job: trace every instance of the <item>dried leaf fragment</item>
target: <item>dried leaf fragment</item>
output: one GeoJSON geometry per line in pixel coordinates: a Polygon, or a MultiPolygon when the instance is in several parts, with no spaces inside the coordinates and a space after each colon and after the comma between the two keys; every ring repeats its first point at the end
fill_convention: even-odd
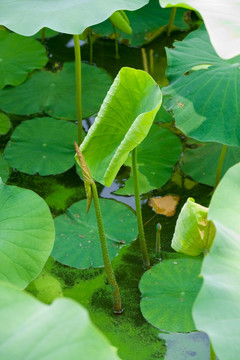
{"type": "Polygon", "coordinates": [[[166,215],[164,216],[170,217],[174,216],[176,209],[176,207],[180,199],[180,197],[176,195],[169,195],[162,197],[150,198],[148,202],[148,205],[151,206],[156,213],[159,214],[166,215]]]}

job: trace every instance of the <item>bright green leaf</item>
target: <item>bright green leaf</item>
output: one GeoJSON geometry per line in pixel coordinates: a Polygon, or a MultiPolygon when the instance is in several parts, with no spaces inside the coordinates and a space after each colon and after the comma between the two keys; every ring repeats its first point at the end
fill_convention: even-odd
{"type": "Polygon", "coordinates": [[[11,167],[18,169],[18,170],[32,175],[37,173],[44,176],[46,175],[63,173],[74,165],[74,157],[75,151],[74,146],[74,142],[77,138],[77,126],[73,123],[48,117],[43,117],[24,121],[15,129],[5,149],[4,155],[11,167]]]}
{"type": "Polygon", "coordinates": [[[191,312],[193,303],[201,286],[202,280],[198,276],[200,272],[201,262],[199,258],[178,258],[166,260],[154,266],[144,274],[140,282],[139,287],[142,294],[141,307],[141,311],[145,319],[154,326],[162,330],[177,332],[187,332],[195,330],[191,312]]]}
{"type": "Polygon", "coordinates": [[[54,225],[52,217],[48,207],[44,201],[36,194],[29,190],[1,184],[0,187],[0,280],[9,282],[21,288],[25,288],[41,271],[51,252],[54,240],[54,225]]]}
{"type": "Polygon", "coordinates": [[[125,67],[121,69],[109,91],[102,105],[99,113],[82,144],[81,149],[94,179],[108,186],[110,186],[120,168],[126,160],[130,152],[144,140],[154,120],[155,115],[160,107],[162,100],[161,92],[158,86],[152,78],[145,72],[141,70],[137,70],[125,67]]]}
{"type": "Polygon", "coordinates": [[[11,85],[16,86],[22,83],[27,77],[29,73],[36,69],[41,69],[46,64],[48,60],[45,47],[37,40],[25,37],[12,33],[5,31],[0,31],[0,90],[7,85],[11,85]]]}
{"type": "Polygon", "coordinates": [[[179,215],[176,225],[171,245],[174,250],[191,256],[196,256],[202,253],[208,252],[211,246],[214,239],[215,233],[215,228],[212,222],[207,220],[208,212],[208,208],[196,203],[194,199],[188,198],[187,202],[184,205],[179,215]]]}
{"type": "Polygon", "coordinates": [[[9,117],[2,113],[0,113],[0,136],[6,134],[7,134],[11,127],[11,122],[9,118],[9,117]]]}
{"type": "Polygon", "coordinates": [[[135,10],[147,4],[149,0],[106,0],[102,1],[96,0],[82,0],[66,0],[68,1],[51,0],[45,1],[39,0],[32,2],[32,0],[1,0],[0,7],[0,23],[9,29],[22,35],[29,36],[34,34],[44,27],[47,27],[56,31],[71,34],[81,34],[87,27],[101,22],[108,18],[113,13],[118,10],[135,10]]]}
{"type": "Polygon", "coordinates": [[[194,305],[193,312],[194,320],[197,328],[208,334],[216,354],[221,360],[233,360],[238,359],[240,351],[239,335],[240,331],[240,304],[239,300],[240,294],[240,224],[239,220],[240,214],[239,206],[240,202],[240,186],[239,182],[240,174],[240,163],[229,169],[215,191],[210,204],[208,218],[213,221],[216,228],[216,237],[208,255],[205,257],[202,268],[201,273],[204,279],[203,285],[194,305]]]}
{"type": "Polygon", "coordinates": [[[132,31],[129,20],[128,19],[126,14],[122,11],[116,11],[109,18],[112,24],[121,31],[126,32],[124,33],[131,34],[132,32],[132,31]]]}
{"type": "Polygon", "coordinates": [[[204,142],[217,142],[232,146],[240,146],[240,140],[239,101],[240,85],[240,73],[239,69],[240,57],[229,60],[224,60],[213,54],[207,33],[204,29],[200,29],[191,34],[181,43],[177,42],[174,50],[167,50],[169,65],[168,74],[172,75],[175,70],[177,75],[182,74],[177,80],[171,83],[167,88],[163,89],[163,93],[169,97],[165,102],[167,110],[174,112],[177,127],[188,136],[204,142]],[[212,65],[208,69],[190,72],[191,68],[201,64],[205,64],[212,65]],[[190,75],[182,75],[189,71],[190,75]]]}
{"type": "MultiPolygon", "coordinates": [[[[173,173],[173,169],[181,154],[182,150],[182,145],[178,137],[167,129],[163,129],[156,125],[153,125],[150,130],[147,136],[139,146],[137,152],[137,158],[139,178],[140,193],[146,193],[154,189],[159,188],[167,182],[173,173]]],[[[131,172],[130,178],[126,182],[125,186],[114,193],[121,195],[130,195],[134,194],[134,180],[131,172]]],[[[125,164],[131,167],[131,153],[125,164]]]]}
{"type": "Polygon", "coordinates": [[[240,51],[240,31],[239,27],[240,7],[239,0],[217,0],[219,1],[213,0],[159,0],[162,7],[182,7],[190,9],[196,9],[201,14],[209,34],[212,43],[219,56],[226,59],[239,55],[240,51]]]}
{"type": "MultiPolygon", "coordinates": [[[[67,210],[65,214],[55,218],[56,238],[52,254],[54,258],[63,264],[78,268],[82,268],[99,267],[103,266],[103,261],[94,206],[92,206],[87,214],[86,211],[87,203],[85,199],[74,204],[67,210]]],[[[113,200],[99,199],[102,213],[105,232],[110,258],[111,260],[118,254],[119,250],[124,244],[128,244],[137,238],[137,222],[135,214],[124,205],[113,200]]]]}
{"type": "Polygon", "coordinates": [[[75,360],[90,360],[94,359],[103,360],[115,360],[119,359],[117,355],[116,350],[91,322],[87,312],[81,305],[70,299],[58,299],[51,305],[47,305],[40,302],[33,297],[7,284],[2,283],[0,294],[0,314],[1,318],[0,329],[0,358],[8,360],[38,360],[42,359],[47,360],[64,360],[68,359],[75,360]]]}
{"type": "MultiPolygon", "coordinates": [[[[184,172],[198,182],[212,186],[214,186],[215,182],[217,169],[220,155],[221,154],[222,146],[221,144],[213,143],[206,143],[204,144],[199,144],[196,148],[190,149],[185,150],[184,154],[180,161],[181,168],[184,172]]],[[[225,156],[222,170],[221,177],[223,177],[227,170],[232,166],[240,161],[240,147],[227,147],[226,155],[225,156]]]]}
{"type": "MultiPolygon", "coordinates": [[[[0,92],[0,108],[9,113],[24,115],[34,114],[44,112],[54,117],[64,119],[73,120],[77,119],[76,108],[75,66],[75,63],[65,63],[62,71],[55,73],[43,70],[35,73],[24,83],[20,87],[4,89],[0,92]]],[[[92,66],[82,63],[82,88],[83,94],[82,98],[83,108],[83,117],[88,117],[98,111],[106,93],[112,81],[109,75],[103,70],[94,66],[92,66]]]]}

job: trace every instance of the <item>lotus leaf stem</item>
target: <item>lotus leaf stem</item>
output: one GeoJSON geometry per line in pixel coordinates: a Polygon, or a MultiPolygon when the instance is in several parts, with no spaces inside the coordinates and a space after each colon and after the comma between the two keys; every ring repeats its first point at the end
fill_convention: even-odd
{"type": "Polygon", "coordinates": [[[43,27],[41,31],[41,43],[44,43],[45,39],[45,29],[47,28],[43,27]]]}
{"type": "Polygon", "coordinates": [[[81,51],[79,41],[79,35],[73,35],[74,41],[75,61],[75,65],[76,85],[76,105],[77,111],[78,131],[78,145],[80,145],[82,141],[82,103],[81,86],[82,88],[81,79],[81,51]]]}
{"type": "Polygon", "coordinates": [[[227,145],[223,145],[219,159],[216,175],[214,188],[214,192],[219,183],[221,178],[222,170],[225,157],[227,149],[227,145]]]}
{"type": "Polygon", "coordinates": [[[171,11],[169,22],[167,30],[167,36],[170,36],[173,26],[176,14],[177,8],[175,7],[173,7],[171,11]]]}
{"type": "Polygon", "coordinates": [[[160,234],[161,236],[161,231],[162,227],[160,223],[159,222],[156,226],[156,252],[155,256],[159,261],[163,260],[161,258],[161,239],[160,234]]]}
{"type": "Polygon", "coordinates": [[[137,219],[138,224],[139,240],[142,253],[144,267],[149,268],[150,268],[150,264],[145,237],[144,232],[143,224],[141,207],[140,198],[139,181],[138,177],[137,162],[137,148],[134,148],[132,152],[132,167],[134,183],[135,202],[137,219]]]}
{"type": "Polygon", "coordinates": [[[154,72],[154,49],[150,49],[149,55],[150,59],[150,75],[153,76],[154,72]]]}
{"type": "Polygon", "coordinates": [[[104,229],[102,217],[99,200],[96,185],[94,181],[91,185],[92,189],[92,192],[94,203],[98,227],[99,236],[100,240],[103,259],[105,269],[107,276],[108,281],[110,285],[112,288],[113,293],[114,311],[115,314],[121,314],[123,311],[121,300],[120,292],[119,289],[114,273],[110,259],[108,250],[107,245],[104,229]]]}
{"type": "Polygon", "coordinates": [[[214,351],[211,342],[210,344],[210,360],[216,360],[216,355],[214,351]]]}
{"type": "Polygon", "coordinates": [[[88,30],[88,34],[89,50],[89,61],[90,65],[93,65],[93,42],[91,29],[88,30]]]}
{"type": "Polygon", "coordinates": [[[118,36],[115,25],[112,23],[112,25],[115,37],[115,55],[116,59],[119,59],[120,58],[119,53],[118,38],[118,36]]]}
{"type": "Polygon", "coordinates": [[[142,59],[143,63],[143,67],[144,71],[147,71],[145,72],[149,73],[149,69],[148,64],[147,56],[145,48],[141,48],[142,59]]]}

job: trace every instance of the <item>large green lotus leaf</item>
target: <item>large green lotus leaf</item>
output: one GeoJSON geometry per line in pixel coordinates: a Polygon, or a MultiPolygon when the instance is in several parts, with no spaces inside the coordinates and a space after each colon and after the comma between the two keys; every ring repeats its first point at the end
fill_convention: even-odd
{"type": "Polygon", "coordinates": [[[216,4],[216,0],[179,0],[159,0],[162,7],[182,7],[190,9],[196,9],[201,14],[209,34],[212,43],[217,53],[223,58],[228,59],[240,54],[240,31],[239,27],[240,7],[239,0],[219,0],[216,4]]]}
{"type": "Polygon", "coordinates": [[[9,117],[2,113],[0,113],[0,135],[2,135],[7,134],[11,127],[11,122],[9,118],[9,117]]]}
{"type": "Polygon", "coordinates": [[[240,146],[240,140],[239,101],[240,85],[240,72],[239,67],[240,57],[229,60],[224,60],[213,54],[207,33],[204,29],[200,29],[191,34],[181,43],[176,43],[176,48],[168,51],[169,70],[168,74],[172,75],[175,70],[176,64],[176,75],[183,75],[179,77],[162,92],[169,97],[165,103],[168,111],[173,110],[177,127],[188,136],[204,142],[217,142],[232,146],[240,146]],[[210,67],[196,71],[191,70],[198,65],[211,65],[210,67]],[[190,71],[188,76],[182,74],[190,71]]]}
{"type": "MultiPolygon", "coordinates": [[[[167,112],[163,106],[162,105],[156,115],[154,122],[161,123],[168,123],[172,121],[173,121],[173,117],[171,113],[167,112]]],[[[164,102],[164,99],[163,100],[164,102]]]]}
{"type": "MultiPolygon", "coordinates": [[[[212,186],[214,186],[215,182],[216,175],[218,163],[222,148],[222,144],[212,143],[207,143],[203,144],[199,144],[195,149],[189,149],[185,150],[184,154],[180,161],[181,168],[184,172],[198,182],[212,186]]],[[[222,170],[221,177],[223,177],[227,170],[232,166],[240,161],[240,147],[227,147],[226,155],[225,156],[222,170]]]]}
{"type": "MultiPolygon", "coordinates": [[[[158,0],[150,0],[149,4],[138,10],[133,12],[126,12],[129,19],[132,30],[132,34],[127,34],[118,30],[119,40],[123,42],[128,42],[134,46],[140,46],[150,41],[166,29],[166,25],[168,25],[171,9],[161,9],[159,6],[158,0]]],[[[104,22],[96,25],[92,27],[94,32],[103,36],[110,36],[114,35],[113,27],[109,19],[104,22]]],[[[179,29],[186,29],[188,25],[184,22],[183,17],[185,11],[180,9],[177,13],[176,18],[174,24],[179,29]]]]}
{"type": "Polygon", "coordinates": [[[8,163],[3,157],[1,153],[0,156],[0,183],[1,181],[5,183],[7,180],[10,173],[10,171],[8,163]]]}
{"type": "MultiPolygon", "coordinates": [[[[15,88],[8,88],[0,91],[0,108],[9,113],[21,115],[26,115],[44,112],[56,118],[72,120],[77,119],[76,108],[75,66],[75,63],[65,63],[63,70],[56,73],[43,70],[35,73],[25,82],[22,85],[15,88]]],[[[112,82],[110,76],[102,69],[82,63],[82,89],[83,93],[82,97],[83,117],[88,117],[97,112],[112,82]]]]}
{"type": "MultiPolygon", "coordinates": [[[[137,158],[139,178],[140,193],[146,193],[154,189],[159,188],[167,182],[172,175],[173,169],[181,154],[182,150],[182,146],[181,142],[177,136],[167,129],[160,128],[158,125],[153,125],[150,130],[147,136],[139,146],[137,150],[137,158]]],[[[126,182],[125,186],[114,193],[122,195],[130,195],[134,194],[134,180],[131,172],[130,178],[126,182]]],[[[131,153],[125,164],[132,167],[131,158],[131,153]]]]}
{"type": "Polygon", "coordinates": [[[40,69],[46,64],[48,60],[45,48],[41,43],[34,39],[28,38],[12,33],[5,31],[0,31],[0,90],[7,85],[12,85],[16,86],[22,83],[27,77],[28,73],[36,69],[40,69]]]}
{"type": "Polygon", "coordinates": [[[102,183],[107,186],[110,186],[120,168],[126,160],[130,152],[144,140],[154,120],[154,118],[161,105],[162,99],[162,95],[159,87],[149,74],[141,70],[124,67],[120,71],[114,81],[102,105],[98,115],[80,147],[94,179],[102,183]]]}
{"type": "Polygon", "coordinates": [[[1,0],[0,7],[0,23],[8,28],[21,35],[30,36],[34,34],[44,27],[47,27],[56,31],[71,34],[81,34],[87,27],[101,22],[108,18],[111,14],[117,10],[128,10],[133,11],[147,4],[149,0],[101,0],[103,1],[95,0],[65,0],[61,1],[57,0],[50,0],[46,1],[42,0],[35,0],[34,3],[30,0],[1,0]]]}
{"type": "MultiPolygon", "coordinates": [[[[83,200],[74,204],[67,210],[65,214],[55,218],[56,238],[52,254],[55,259],[64,264],[72,267],[81,268],[99,267],[103,266],[102,256],[97,223],[94,206],[91,207],[88,213],[86,213],[87,205],[87,201],[83,200]]],[[[137,238],[137,222],[135,214],[126,206],[113,200],[99,199],[103,218],[104,228],[110,257],[111,261],[118,253],[123,244],[128,244],[137,238]]]]}
{"type": "Polygon", "coordinates": [[[177,221],[171,245],[174,250],[191,256],[195,256],[208,252],[211,246],[214,239],[215,233],[215,228],[212,222],[207,219],[209,209],[195,202],[194,198],[188,198],[187,202],[186,202],[182,208],[177,221]]]}
{"type": "Polygon", "coordinates": [[[166,334],[160,333],[159,336],[160,338],[165,340],[167,344],[167,352],[165,356],[164,360],[202,360],[206,360],[210,358],[210,347],[209,340],[208,336],[204,333],[200,332],[191,332],[189,333],[174,333],[166,334]]]}
{"type": "Polygon", "coordinates": [[[64,172],[73,166],[75,161],[74,158],[75,151],[74,146],[74,142],[77,138],[77,125],[63,120],[59,120],[49,117],[43,117],[24,121],[15,129],[4,151],[4,155],[10,166],[28,174],[32,175],[37,173],[44,176],[46,175],[57,174],[64,172]]]}
{"type": "Polygon", "coordinates": [[[194,320],[197,328],[208,334],[216,354],[222,360],[234,360],[239,358],[240,348],[239,338],[240,328],[240,304],[239,300],[240,296],[240,224],[239,220],[240,212],[240,186],[239,182],[240,172],[240,163],[229,169],[215,191],[210,204],[208,218],[214,222],[216,229],[216,237],[208,255],[205,257],[202,268],[201,273],[204,279],[203,285],[194,305],[193,312],[194,320]]]}
{"type": "Polygon", "coordinates": [[[5,283],[1,283],[0,288],[0,312],[1,316],[0,333],[0,358],[8,360],[38,360],[42,359],[47,360],[64,360],[68,359],[75,360],[89,360],[93,359],[104,360],[115,360],[119,359],[115,350],[101,333],[91,322],[87,312],[80,304],[70,299],[56,299],[51,306],[42,303],[30,295],[23,292],[5,283]]]}
{"type": "Polygon", "coordinates": [[[1,184],[0,187],[0,274],[0,280],[9,282],[21,288],[25,288],[41,271],[51,252],[54,240],[54,225],[52,217],[48,207],[44,201],[36,194],[29,190],[1,184]]]}
{"type": "Polygon", "coordinates": [[[141,311],[145,319],[154,326],[162,330],[176,332],[188,332],[196,329],[195,328],[192,317],[192,306],[201,286],[202,281],[198,276],[200,272],[201,262],[199,258],[179,258],[166,260],[154,266],[144,274],[140,282],[139,287],[142,294],[141,307],[141,311]]]}

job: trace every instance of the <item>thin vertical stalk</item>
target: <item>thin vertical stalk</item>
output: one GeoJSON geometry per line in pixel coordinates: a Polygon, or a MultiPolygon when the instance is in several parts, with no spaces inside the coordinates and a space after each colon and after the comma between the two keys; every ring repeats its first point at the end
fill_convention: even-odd
{"type": "Polygon", "coordinates": [[[119,59],[120,58],[119,53],[118,39],[118,35],[116,29],[116,28],[112,22],[113,31],[114,29],[115,41],[115,55],[116,59],[119,59]]]}
{"type": "Polygon", "coordinates": [[[89,50],[89,61],[90,65],[93,65],[93,43],[91,30],[89,28],[88,34],[89,50]]]}
{"type": "Polygon", "coordinates": [[[148,64],[147,56],[145,48],[141,48],[142,59],[143,63],[143,67],[144,71],[147,71],[145,72],[149,73],[149,69],[148,64]]]}
{"type": "Polygon", "coordinates": [[[150,268],[150,263],[147,248],[144,232],[142,217],[141,205],[140,200],[140,196],[139,183],[137,165],[137,150],[135,147],[132,152],[132,167],[134,183],[135,202],[137,218],[138,226],[139,238],[141,250],[142,251],[143,263],[144,267],[150,268]]]}
{"type": "Polygon", "coordinates": [[[41,31],[41,43],[44,43],[45,39],[45,29],[47,28],[43,27],[41,31]]]}
{"type": "Polygon", "coordinates": [[[227,145],[223,145],[219,159],[216,175],[214,188],[214,192],[219,183],[221,178],[222,169],[226,153],[227,149],[227,145]]]}
{"type": "Polygon", "coordinates": [[[82,141],[82,109],[81,86],[82,88],[81,81],[81,51],[79,41],[79,36],[77,35],[73,35],[74,41],[75,61],[75,66],[76,86],[76,105],[77,111],[78,131],[78,145],[80,145],[82,141]]]}
{"type": "Polygon", "coordinates": [[[109,283],[113,290],[114,313],[119,314],[121,314],[123,311],[120,294],[119,288],[114,274],[107,247],[107,244],[104,230],[102,217],[99,200],[96,185],[94,181],[91,185],[93,198],[97,221],[100,240],[104,265],[106,273],[109,283]]]}
{"type": "Polygon", "coordinates": [[[216,355],[214,351],[211,342],[210,344],[210,360],[216,360],[216,355]]]}
{"type": "Polygon", "coordinates": [[[154,72],[154,49],[150,49],[149,55],[150,61],[150,75],[153,76],[154,72]]]}
{"type": "Polygon", "coordinates": [[[174,22],[176,14],[177,8],[175,7],[173,7],[171,11],[169,22],[167,30],[167,36],[170,36],[174,22]]]}
{"type": "Polygon", "coordinates": [[[156,258],[157,259],[161,261],[161,229],[162,227],[160,223],[158,223],[156,227],[156,252],[155,256],[156,258]]]}

